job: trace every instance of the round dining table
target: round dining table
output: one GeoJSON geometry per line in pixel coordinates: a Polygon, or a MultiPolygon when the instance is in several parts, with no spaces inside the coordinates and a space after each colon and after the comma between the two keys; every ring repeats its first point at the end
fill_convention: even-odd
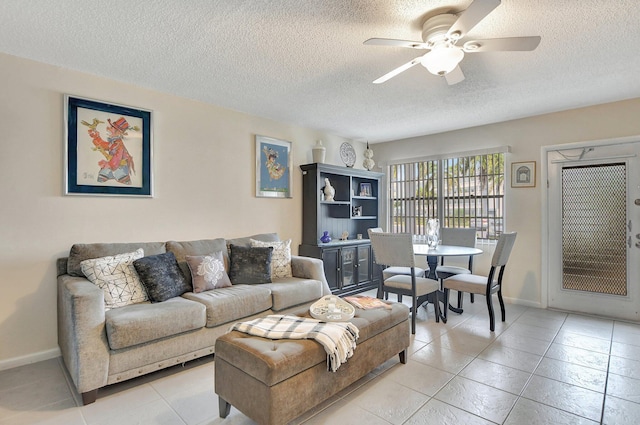
{"type": "MultiPolygon", "coordinates": [[[[473,247],[469,247],[449,245],[439,245],[435,248],[431,248],[426,244],[418,243],[414,243],[414,255],[422,256],[426,256],[429,268],[427,278],[438,280],[438,278],[436,270],[440,257],[465,256],[475,256],[483,253],[483,250],[473,247]]],[[[427,296],[419,297],[417,301],[418,305],[421,305],[427,302],[427,296]]],[[[457,313],[463,312],[449,304],[448,309],[457,313]]],[[[438,291],[438,299],[444,301],[444,294],[442,291],[438,291]]],[[[441,318],[446,324],[446,320],[441,312],[441,318]]]]}

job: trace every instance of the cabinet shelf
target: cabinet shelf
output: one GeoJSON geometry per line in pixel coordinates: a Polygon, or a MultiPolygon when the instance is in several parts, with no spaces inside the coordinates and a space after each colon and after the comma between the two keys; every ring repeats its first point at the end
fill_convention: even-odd
{"type": "Polygon", "coordinates": [[[369,196],[353,196],[352,199],[363,200],[368,200],[377,201],[377,197],[369,196]]]}
{"type": "MultiPolygon", "coordinates": [[[[356,220],[377,220],[377,216],[352,216],[351,219],[356,220]]],[[[376,225],[375,227],[377,227],[376,225]]]]}

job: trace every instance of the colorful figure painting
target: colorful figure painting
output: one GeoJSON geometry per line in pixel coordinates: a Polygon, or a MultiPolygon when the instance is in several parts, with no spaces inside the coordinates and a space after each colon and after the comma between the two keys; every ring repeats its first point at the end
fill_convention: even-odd
{"type": "Polygon", "coordinates": [[[67,194],[95,194],[151,196],[151,139],[150,112],[127,107],[102,103],[85,99],[68,97],[67,112],[68,119],[67,138],[67,194]]]}
{"type": "Polygon", "coordinates": [[[291,143],[262,136],[256,136],[256,152],[257,166],[256,173],[257,177],[256,186],[256,196],[269,197],[291,197],[291,184],[290,163],[291,159],[290,155],[291,143]]]}

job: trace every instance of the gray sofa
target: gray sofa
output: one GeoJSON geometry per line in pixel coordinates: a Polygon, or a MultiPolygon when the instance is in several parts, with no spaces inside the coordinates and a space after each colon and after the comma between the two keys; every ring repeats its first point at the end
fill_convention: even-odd
{"type": "Polygon", "coordinates": [[[79,263],[86,259],[122,254],[142,247],[145,256],[173,252],[184,275],[190,272],[184,260],[186,255],[205,255],[221,250],[228,255],[227,248],[230,244],[248,246],[250,238],[267,242],[278,240],[278,234],[261,234],[243,238],[226,240],[222,238],[182,242],[171,241],[167,242],[75,244],[71,249],[69,257],[58,259],[58,338],[63,360],[75,385],[85,404],[94,402],[99,388],[214,353],[215,341],[229,329],[231,323],[242,320],[248,320],[269,314],[284,314],[330,293],[321,260],[293,255],[291,262],[293,277],[274,279],[272,283],[254,285],[240,284],[198,293],[190,292],[159,303],[146,302],[105,310],[103,291],[83,276],[79,263]]]}

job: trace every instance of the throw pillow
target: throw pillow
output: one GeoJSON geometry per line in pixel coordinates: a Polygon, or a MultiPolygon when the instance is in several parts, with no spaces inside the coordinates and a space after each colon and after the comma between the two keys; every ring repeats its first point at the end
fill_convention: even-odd
{"type": "Polygon", "coordinates": [[[273,247],[273,251],[271,261],[271,278],[277,278],[292,277],[291,258],[291,251],[290,247],[291,243],[291,238],[285,241],[269,242],[265,242],[251,239],[251,247],[273,247]]]}
{"type": "Polygon", "coordinates": [[[85,260],[80,263],[80,267],[84,275],[94,284],[104,291],[105,299],[105,309],[107,310],[132,304],[147,301],[149,299],[141,281],[133,265],[134,261],[143,257],[144,253],[141,248],[133,252],[98,258],[85,260]]]}
{"type": "Polygon", "coordinates": [[[271,283],[271,260],[273,247],[246,247],[230,245],[230,270],[229,275],[230,279],[233,284],[243,283],[248,284],[271,283]]]}
{"type": "Polygon", "coordinates": [[[135,268],[143,284],[147,291],[149,298],[152,302],[161,302],[180,295],[192,289],[179,267],[175,256],[171,251],[167,253],[144,257],[133,262],[135,268]]]}
{"type": "Polygon", "coordinates": [[[225,270],[224,259],[222,251],[218,251],[208,256],[185,256],[185,258],[191,273],[192,279],[193,292],[197,293],[218,288],[222,288],[232,286],[231,282],[228,275],[225,270]]]}

